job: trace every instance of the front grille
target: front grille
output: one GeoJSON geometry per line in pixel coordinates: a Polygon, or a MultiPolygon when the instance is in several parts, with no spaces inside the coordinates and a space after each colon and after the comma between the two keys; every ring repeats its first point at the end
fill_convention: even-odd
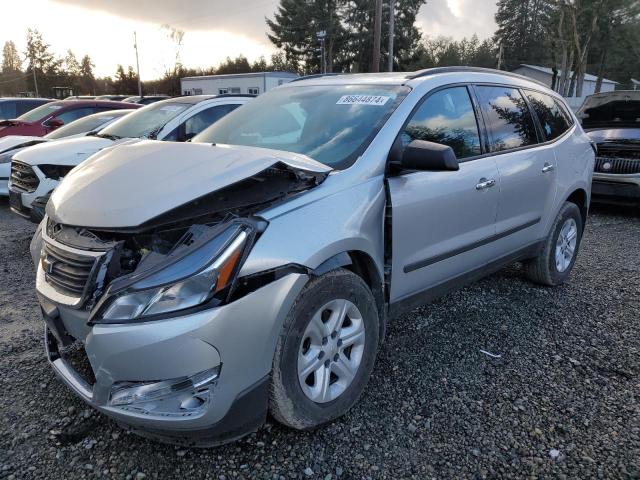
{"type": "Polygon", "coordinates": [[[43,249],[42,267],[45,273],[45,280],[57,290],[65,294],[80,297],[82,296],[90,280],[93,267],[95,263],[95,257],[79,255],[53,246],[45,241],[43,249]]]}
{"type": "Polygon", "coordinates": [[[37,188],[39,184],[39,179],[30,165],[17,161],[11,161],[11,175],[10,180],[13,187],[28,193],[34,192],[37,188]]]}
{"type": "Polygon", "coordinates": [[[595,164],[595,172],[615,174],[633,174],[640,173],[640,158],[623,158],[615,157],[597,156],[595,164]]]}

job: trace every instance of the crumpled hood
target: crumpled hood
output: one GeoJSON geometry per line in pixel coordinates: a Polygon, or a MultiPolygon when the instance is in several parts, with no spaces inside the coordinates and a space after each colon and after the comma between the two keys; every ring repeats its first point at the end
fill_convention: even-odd
{"type": "MultiPolygon", "coordinates": [[[[92,136],[85,136],[77,138],[62,139],[54,142],[49,142],[31,147],[17,154],[14,158],[22,162],[32,165],[46,164],[76,166],[98,151],[116,144],[114,141],[104,138],[92,136]]],[[[129,139],[124,139],[117,142],[124,142],[129,141],[129,139]]]]}
{"type": "Polygon", "coordinates": [[[41,137],[29,136],[22,136],[16,135],[14,136],[9,136],[0,138],[0,154],[16,149],[41,143],[47,142],[48,140],[41,137]]]}
{"type": "Polygon", "coordinates": [[[71,172],[54,192],[47,207],[47,214],[58,223],[69,225],[96,228],[123,228],[136,227],[168,211],[208,194],[252,176],[279,163],[284,164],[292,170],[327,175],[332,169],[301,154],[252,147],[152,141],[142,141],[134,144],[123,145],[100,152],[71,172]]]}

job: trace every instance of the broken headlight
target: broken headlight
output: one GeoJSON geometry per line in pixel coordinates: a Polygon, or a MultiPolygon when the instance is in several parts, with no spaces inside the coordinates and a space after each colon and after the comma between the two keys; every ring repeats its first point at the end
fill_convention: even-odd
{"type": "Polygon", "coordinates": [[[163,268],[141,278],[122,291],[108,297],[105,305],[100,307],[100,313],[94,323],[120,323],[130,321],[141,321],[171,313],[185,310],[205,304],[218,293],[226,289],[232,284],[241,262],[250,233],[237,225],[229,228],[192,254],[185,256],[163,268]]]}

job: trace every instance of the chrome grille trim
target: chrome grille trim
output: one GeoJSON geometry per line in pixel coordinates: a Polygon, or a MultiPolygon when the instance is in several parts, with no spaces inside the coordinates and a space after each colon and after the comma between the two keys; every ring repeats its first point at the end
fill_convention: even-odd
{"type": "Polygon", "coordinates": [[[39,185],[40,180],[31,166],[23,162],[12,160],[11,163],[11,172],[10,181],[13,188],[22,192],[31,193],[35,191],[39,185]]]}

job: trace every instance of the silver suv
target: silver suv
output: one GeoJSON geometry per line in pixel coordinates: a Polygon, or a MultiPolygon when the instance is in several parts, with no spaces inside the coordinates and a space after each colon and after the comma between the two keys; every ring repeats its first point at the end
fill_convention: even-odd
{"type": "Polygon", "coordinates": [[[103,150],[72,171],[54,192],[31,249],[37,266],[36,286],[46,324],[46,353],[57,375],[81,398],[128,429],[153,438],[190,445],[213,445],[231,441],[259,427],[269,413],[282,424],[298,429],[309,429],[337,418],[354,405],[367,385],[387,322],[400,313],[518,260],[529,278],[549,287],[565,282],[575,262],[587,214],[595,153],[590,142],[561,97],[529,79],[492,70],[449,68],[407,73],[313,77],[284,85],[239,108],[185,144],[145,141],[103,150]]]}

